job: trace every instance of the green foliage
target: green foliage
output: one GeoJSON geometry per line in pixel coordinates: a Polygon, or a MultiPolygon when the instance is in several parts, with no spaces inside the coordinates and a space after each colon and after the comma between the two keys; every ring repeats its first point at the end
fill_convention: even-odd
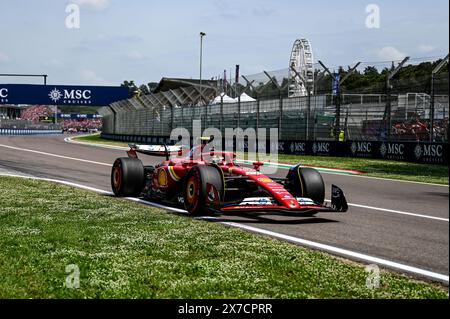
{"type": "Polygon", "coordinates": [[[132,81],[129,81],[125,80],[121,85],[123,87],[127,87],[129,90],[130,97],[131,96],[135,95],[138,90],[138,88],[132,79],[132,81]]]}
{"type": "MultiPolygon", "coordinates": [[[[425,62],[415,65],[407,65],[401,69],[392,81],[393,88],[392,93],[402,94],[409,93],[426,93],[430,94],[431,88],[431,76],[432,70],[443,60],[438,60],[434,62],[425,62]]],[[[386,67],[381,70],[374,66],[366,66],[363,71],[357,70],[350,76],[346,80],[341,88],[342,93],[377,94],[384,94],[386,91],[386,82],[389,72],[395,68],[395,64],[390,67],[386,67]]],[[[315,90],[317,94],[331,94],[332,80],[330,74],[320,75],[317,69],[315,72],[316,83],[315,90]]],[[[435,85],[438,94],[449,94],[448,69],[447,64],[436,77],[435,85]]],[[[272,83],[267,82],[255,85],[258,96],[266,98],[270,97],[274,98],[280,96],[278,88],[272,83]]],[[[281,97],[286,97],[288,94],[287,84],[289,79],[283,78],[280,86],[285,88],[281,92],[281,97]]],[[[349,70],[339,67],[338,72],[342,78],[348,74],[349,70]]],[[[249,94],[255,96],[254,91],[249,94]]]]}

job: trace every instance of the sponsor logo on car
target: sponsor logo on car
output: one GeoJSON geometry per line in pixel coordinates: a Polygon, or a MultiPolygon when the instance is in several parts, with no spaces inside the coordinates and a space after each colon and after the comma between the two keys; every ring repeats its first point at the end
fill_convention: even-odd
{"type": "Polygon", "coordinates": [[[260,178],[259,177],[258,182],[263,183],[272,183],[273,181],[272,179],[268,178],[260,178]]]}
{"type": "Polygon", "coordinates": [[[313,205],[315,204],[313,200],[308,198],[297,198],[298,203],[302,206],[308,206],[313,205]]]}

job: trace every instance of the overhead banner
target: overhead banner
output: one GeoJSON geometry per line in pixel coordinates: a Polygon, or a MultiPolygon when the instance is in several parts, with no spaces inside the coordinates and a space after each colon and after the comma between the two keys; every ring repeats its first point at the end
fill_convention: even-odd
{"type": "Polygon", "coordinates": [[[44,105],[73,105],[84,106],[88,105],[97,106],[105,106],[115,102],[129,98],[129,90],[125,87],[93,86],[76,86],[42,85],[14,84],[0,84],[0,104],[21,104],[44,105]]]}

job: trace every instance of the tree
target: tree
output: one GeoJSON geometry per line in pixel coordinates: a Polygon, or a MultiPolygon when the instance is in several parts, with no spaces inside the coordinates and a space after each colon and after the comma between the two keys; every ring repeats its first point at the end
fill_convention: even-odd
{"type": "Polygon", "coordinates": [[[129,81],[125,80],[121,85],[122,87],[126,87],[130,90],[129,91],[130,96],[134,95],[138,89],[134,82],[135,81],[129,81]]]}
{"type": "Polygon", "coordinates": [[[372,66],[367,66],[364,71],[364,76],[373,78],[377,78],[379,75],[378,69],[376,67],[372,66]]]}
{"type": "Polygon", "coordinates": [[[148,87],[150,91],[151,92],[153,93],[158,86],[160,84],[157,82],[149,82],[148,85],[148,87]]]}
{"type": "Polygon", "coordinates": [[[143,84],[139,86],[140,93],[144,95],[146,95],[150,93],[150,90],[147,85],[143,84]]]}

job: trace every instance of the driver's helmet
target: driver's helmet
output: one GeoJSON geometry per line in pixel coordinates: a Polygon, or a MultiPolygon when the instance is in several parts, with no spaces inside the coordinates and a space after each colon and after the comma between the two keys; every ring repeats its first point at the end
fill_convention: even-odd
{"type": "MultiPolygon", "coordinates": [[[[214,136],[209,136],[211,137],[200,137],[198,138],[200,142],[202,149],[202,151],[204,147],[208,144],[214,141],[214,136]]],[[[214,148],[215,147],[210,148],[213,150],[214,148]]]]}

